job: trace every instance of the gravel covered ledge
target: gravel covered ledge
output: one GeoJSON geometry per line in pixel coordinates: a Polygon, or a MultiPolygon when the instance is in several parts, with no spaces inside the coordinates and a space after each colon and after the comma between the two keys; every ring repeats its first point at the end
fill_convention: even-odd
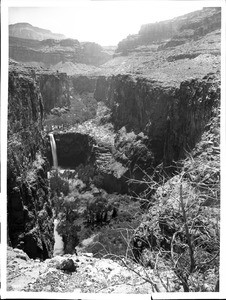
{"type": "Polygon", "coordinates": [[[161,275],[161,282],[152,269],[148,269],[144,270],[140,265],[129,262],[126,268],[122,262],[109,259],[98,259],[93,257],[92,253],[78,253],[78,255],[70,255],[58,256],[44,261],[30,259],[22,250],[8,247],[7,291],[45,292],[66,292],[89,293],[112,293],[135,294],[148,294],[154,291],[162,292],[166,292],[164,285],[168,280],[173,289],[174,281],[173,272],[169,271],[161,275]],[[61,266],[68,265],[70,268],[72,260],[73,268],[67,270],[61,266]],[[145,281],[142,277],[146,276],[145,273],[148,274],[150,282],[145,281]]]}

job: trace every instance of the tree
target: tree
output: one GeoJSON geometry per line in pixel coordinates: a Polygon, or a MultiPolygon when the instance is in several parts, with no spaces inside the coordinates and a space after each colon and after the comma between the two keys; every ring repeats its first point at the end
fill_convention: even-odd
{"type": "Polygon", "coordinates": [[[64,244],[64,252],[65,254],[70,253],[74,253],[76,245],[78,244],[79,240],[78,236],[78,232],[81,230],[81,226],[78,223],[78,216],[79,218],[78,210],[79,204],[78,199],[77,199],[72,196],[71,197],[67,196],[65,197],[58,197],[58,207],[61,207],[58,211],[58,215],[59,221],[57,228],[58,233],[62,236],[64,244]]]}
{"type": "MultiPolygon", "coordinates": [[[[132,271],[139,273],[141,277],[152,285],[154,290],[159,290],[155,285],[152,277],[153,273],[159,278],[166,291],[175,291],[183,289],[186,292],[190,292],[215,291],[215,287],[219,279],[219,240],[220,236],[219,223],[220,214],[219,209],[216,205],[219,201],[213,197],[219,197],[219,178],[213,174],[218,171],[213,166],[213,162],[206,162],[205,167],[194,160],[189,162],[189,168],[186,160],[183,168],[173,177],[162,176],[159,169],[154,170],[158,173],[158,182],[154,182],[156,191],[149,203],[149,209],[140,225],[131,236],[123,235],[127,245],[127,251],[122,255],[110,253],[105,254],[114,257],[119,260],[132,271]],[[215,178],[215,182],[206,185],[207,178],[215,178]],[[212,201],[212,205],[206,205],[207,201],[211,197],[212,201]],[[143,266],[141,271],[137,265],[143,266]],[[209,177],[206,176],[208,169],[209,177]],[[154,271],[149,272],[150,268],[154,271]]],[[[147,184],[152,185],[156,175],[149,176],[147,184]]]]}
{"type": "Polygon", "coordinates": [[[66,196],[69,192],[69,185],[68,181],[62,178],[61,177],[58,171],[59,170],[55,170],[51,172],[50,183],[51,195],[53,198],[55,194],[56,195],[59,197],[62,194],[66,196]]]}

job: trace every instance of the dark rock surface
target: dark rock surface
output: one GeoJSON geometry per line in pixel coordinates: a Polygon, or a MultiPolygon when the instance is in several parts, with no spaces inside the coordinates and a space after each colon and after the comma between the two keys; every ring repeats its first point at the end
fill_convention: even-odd
{"type": "Polygon", "coordinates": [[[73,89],[80,94],[85,92],[86,93],[92,93],[94,92],[96,87],[97,77],[93,76],[89,76],[82,75],[78,76],[73,76],[70,78],[72,82],[73,89]]]}
{"type": "Polygon", "coordinates": [[[59,269],[65,272],[70,272],[68,273],[75,272],[77,268],[76,267],[75,263],[74,262],[71,258],[70,258],[63,260],[59,265],[58,267],[57,265],[57,269],[59,269]]]}
{"type": "Polygon", "coordinates": [[[22,249],[32,258],[39,257],[43,259],[52,256],[53,244],[53,226],[51,205],[49,199],[49,195],[47,173],[49,166],[47,161],[44,157],[46,150],[46,141],[42,135],[43,104],[41,94],[35,82],[31,77],[21,75],[13,71],[9,73],[8,123],[8,149],[7,180],[8,198],[7,202],[8,206],[8,222],[9,238],[12,246],[22,249]]]}
{"type": "Polygon", "coordinates": [[[159,164],[163,159],[166,164],[171,164],[173,160],[177,160],[183,157],[184,153],[184,149],[192,148],[199,139],[203,131],[211,116],[213,107],[218,105],[220,89],[218,89],[219,77],[213,74],[210,74],[200,80],[190,80],[181,83],[179,88],[171,87],[163,87],[159,82],[153,81],[140,77],[135,77],[128,75],[119,75],[106,78],[102,76],[98,79],[94,96],[98,100],[103,100],[112,111],[111,120],[117,130],[125,126],[128,132],[133,130],[137,134],[142,131],[148,136],[149,149],[154,153],[154,164],[159,164]]]}
{"type": "Polygon", "coordinates": [[[78,133],[66,132],[68,133],[58,133],[54,134],[57,150],[57,154],[59,166],[66,168],[75,168],[81,164],[85,165],[94,162],[94,157],[93,146],[95,142],[93,140],[89,135],[85,135],[78,133]]]}
{"type": "Polygon", "coordinates": [[[70,106],[70,85],[67,74],[61,73],[55,73],[49,74],[41,73],[41,74],[37,76],[37,81],[39,86],[43,101],[45,113],[49,113],[52,108],[57,107],[62,107],[66,106],[66,107],[70,106]]]}

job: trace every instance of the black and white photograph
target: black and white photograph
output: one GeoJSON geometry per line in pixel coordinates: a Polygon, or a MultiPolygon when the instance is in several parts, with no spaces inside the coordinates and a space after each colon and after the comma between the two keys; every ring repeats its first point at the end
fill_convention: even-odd
{"type": "Polygon", "coordinates": [[[1,60],[2,64],[1,107],[1,228],[1,299],[45,298],[50,299],[157,299],[222,299],[226,297],[224,261],[225,246],[223,202],[225,197],[223,155],[225,142],[225,1],[140,1],[136,0],[70,1],[2,1],[2,25],[1,60]]]}

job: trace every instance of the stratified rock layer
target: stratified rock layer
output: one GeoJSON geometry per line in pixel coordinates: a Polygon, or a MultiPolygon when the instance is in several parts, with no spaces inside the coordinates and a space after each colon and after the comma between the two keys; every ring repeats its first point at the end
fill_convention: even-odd
{"type": "Polygon", "coordinates": [[[13,36],[14,37],[31,39],[35,40],[54,39],[65,39],[65,36],[62,34],[53,33],[49,30],[44,29],[37,27],[35,27],[28,23],[15,23],[17,24],[13,24],[9,25],[9,36],[13,36]]]}
{"type": "Polygon", "coordinates": [[[108,61],[112,57],[108,53],[103,50],[101,46],[95,43],[89,42],[80,43],[78,40],[72,39],[57,40],[53,39],[46,39],[42,41],[35,40],[26,38],[21,38],[10,36],[9,41],[9,57],[19,62],[36,62],[40,64],[43,64],[48,67],[56,65],[60,63],[71,62],[75,64],[78,63],[97,66],[102,64],[108,61]]]}
{"type": "Polygon", "coordinates": [[[132,50],[139,46],[162,43],[166,42],[166,46],[165,44],[164,47],[170,47],[179,45],[183,44],[189,40],[197,39],[220,27],[221,23],[221,8],[205,8],[202,10],[193,12],[170,20],[153,23],[142,25],[140,30],[138,34],[129,36],[125,39],[118,43],[118,47],[116,51],[126,54],[132,50]]]}

